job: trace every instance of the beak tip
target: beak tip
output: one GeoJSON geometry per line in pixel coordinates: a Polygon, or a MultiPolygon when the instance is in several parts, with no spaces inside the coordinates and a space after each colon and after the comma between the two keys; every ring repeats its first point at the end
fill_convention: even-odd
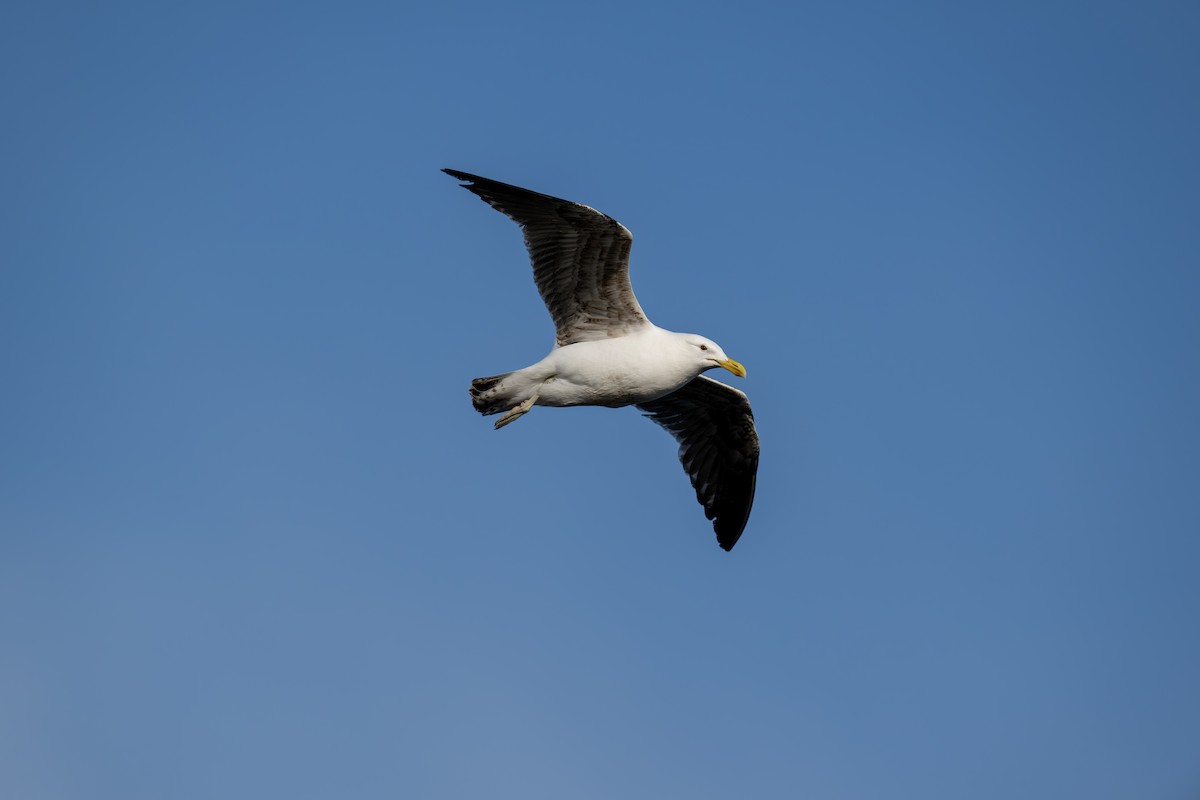
{"type": "Polygon", "coordinates": [[[731,359],[727,359],[724,361],[718,363],[737,377],[746,378],[747,372],[744,366],[738,362],[731,359]]]}

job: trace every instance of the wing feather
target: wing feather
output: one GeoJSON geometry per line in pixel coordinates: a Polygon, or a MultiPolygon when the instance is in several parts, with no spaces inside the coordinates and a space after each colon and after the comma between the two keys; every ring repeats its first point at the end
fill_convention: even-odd
{"type": "Polygon", "coordinates": [[[559,346],[620,336],[649,323],[636,299],[629,281],[628,266],[632,235],[619,222],[587,206],[451,169],[443,169],[445,173],[466,182],[463,186],[522,226],[532,264],[535,282],[556,326],[556,341],[559,346]]]}
{"type": "Polygon", "coordinates": [[[747,522],[753,502],[759,454],[759,442],[750,405],[745,394],[722,383],[700,375],[676,391],[656,400],[636,405],[646,416],[669,432],[679,442],[679,456],[708,519],[712,520],[719,545],[728,552],[736,544],[747,522]]]}

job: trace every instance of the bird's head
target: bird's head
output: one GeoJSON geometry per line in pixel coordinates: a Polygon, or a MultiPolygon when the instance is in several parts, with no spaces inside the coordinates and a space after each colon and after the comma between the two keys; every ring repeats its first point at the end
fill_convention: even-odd
{"type": "Polygon", "coordinates": [[[686,336],[687,345],[693,354],[702,365],[701,372],[718,366],[726,369],[738,377],[745,377],[747,373],[745,368],[738,362],[728,357],[719,345],[704,337],[693,335],[686,336]]]}

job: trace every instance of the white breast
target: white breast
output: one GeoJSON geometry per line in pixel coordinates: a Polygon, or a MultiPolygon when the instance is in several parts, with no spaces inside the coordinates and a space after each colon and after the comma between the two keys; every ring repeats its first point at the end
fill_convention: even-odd
{"type": "Polygon", "coordinates": [[[656,328],[651,328],[644,332],[605,340],[578,343],[555,349],[536,367],[544,367],[555,378],[543,387],[539,405],[595,405],[618,406],[648,401],[673,391],[699,374],[699,364],[678,341],[676,334],[656,328]]]}

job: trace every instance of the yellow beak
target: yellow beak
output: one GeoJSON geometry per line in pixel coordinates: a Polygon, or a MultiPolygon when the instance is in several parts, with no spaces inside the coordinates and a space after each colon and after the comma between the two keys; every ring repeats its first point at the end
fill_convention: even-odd
{"type": "Polygon", "coordinates": [[[744,378],[747,374],[746,370],[743,365],[736,361],[731,359],[726,359],[715,362],[720,366],[726,369],[735,375],[744,378]]]}

